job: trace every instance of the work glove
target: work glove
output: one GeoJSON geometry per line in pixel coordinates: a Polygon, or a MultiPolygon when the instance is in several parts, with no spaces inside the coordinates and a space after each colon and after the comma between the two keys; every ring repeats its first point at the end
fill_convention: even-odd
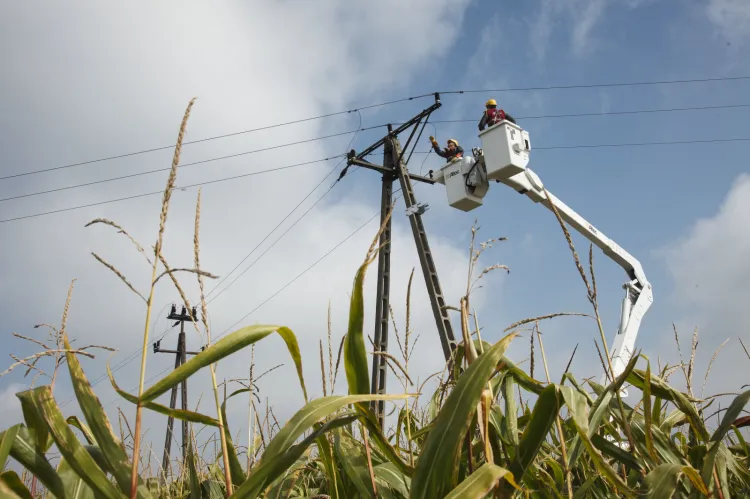
{"type": "Polygon", "coordinates": [[[437,144],[437,142],[435,138],[433,137],[435,136],[429,136],[429,139],[432,144],[437,144]]]}

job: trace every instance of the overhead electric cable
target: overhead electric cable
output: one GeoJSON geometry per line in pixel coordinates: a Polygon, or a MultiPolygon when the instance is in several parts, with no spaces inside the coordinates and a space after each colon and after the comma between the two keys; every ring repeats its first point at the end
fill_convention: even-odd
{"type": "MultiPolygon", "coordinates": [[[[178,168],[182,168],[241,156],[254,154],[267,151],[326,139],[345,135],[353,133],[355,134],[361,130],[356,129],[344,132],[312,138],[300,141],[291,142],[245,152],[224,156],[211,158],[194,162],[185,163],[178,165],[178,168]]],[[[29,197],[82,187],[126,179],[144,175],[162,172],[171,170],[171,167],[165,167],[121,176],[62,187],[4,198],[0,199],[0,202],[29,197]]]]}
{"type": "MultiPolygon", "coordinates": [[[[331,117],[338,115],[348,114],[362,110],[375,108],[432,96],[434,94],[425,94],[416,96],[398,99],[385,102],[368,105],[353,109],[335,112],[281,123],[252,129],[235,132],[189,141],[182,142],[182,146],[245,134],[305,122],[331,117]]],[[[147,149],[80,162],[27,172],[23,172],[0,177],[1,180],[36,174],[79,166],[137,155],[174,148],[175,144],[155,148],[147,149]]]]}
{"type": "Polygon", "coordinates": [[[556,85],[533,87],[510,87],[491,89],[446,90],[438,92],[441,94],[454,94],[477,93],[500,92],[525,91],[535,91],[578,89],[618,87],[643,86],[655,85],[676,84],[724,81],[743,80],[749,80],[750,76],[737,76],[735,77],[722,77],[695,79],[669,80],[664,80],[633,82],[623,82],[588,84],[556,85]]]}
{"type": "MultiPolygon", "coordinates": [[[[538,91],[562,89],[579,89],[677,84],[707,82],[749,80],[750,76],[736,76],[734,77],[721,77],[694,79],[645,81],[639,82],[623,82],[588,84],[556,85],[532,87],[512,87],[492,89],[474,89],[441,91],[441,94],[455,94],[524,91],[538,91]]],[[[432,96],[435,92],[399,99],[363,106],[354,109],[335,112],[320,115],[256,128],[214,136],[196,140],[183,142],[182,146],[203,142],[280,127],[354,112],[361,110],[375,108],[432,96]]],[[[41,173],[116,159],[168,149],[175,147],[174,143],[172,145],[142,150],[90,160],[27,172],[23,172],[0,177],[1,180],[41,173]]]]}
{"type": "MultiPolygon", "coordinates": [[[[587,117],[622,115],[662,113],[671,112],[697,111],[710,110],[725,109],[746,108],[750,107],[750,104],[733,104],[731,105],[701,106],[676,108],[631,110],[594,112],[546,115],[518,116],[514,115],[514,119],[519,120],[547,119],[564,118],[587,117]]],[[[455,120],[432,120],[431,123],[478,123],[478,119],[457,119],[455,120]]],[[[403,123],[392,123],[398,125],[403,123]]]]}
{"type": "MultiPolygon", "coordinates": [[[[267,239],[313,194],[338,167],[343,160],[343,157],[304,198],[275,226],[247,255],[206,294],[206,299],[233,273],[258,249],[263,242],[267,239]]],[[[249,269],[283,237],[287,233],[319,203],[331,190],[332,186],[289,228],[257,259],[247,268],[240,275],[244,274],[249,269]]],[[[347,145],[346,150],[350,148],[357,135],[362,129],[362,117],[361,112],[357,111],[359,119],[357,128],[354,135],[347,145]]],[[[237,280],[236,277],[227,287],[214,297],[215,298],[221,294],[237,280]]],[[[213,302],[213,298],[207,302],[208,303],[213,302]]]]}
{"type": "MultiPolygon", "coordinates": [[[[685,141],[666,141],[608,144],[585,144],[565,146],[535,146],[532,150],[558,150],[588,148],[625,147],[652,146],[701,144],[705,143],[738,142],[750,141],[750,138],[729,138],[725,139],[700,139],[685,141]]],[[[82,205],[29,215],[0,220],[0,224],[20,220],[33,218],[100,205],[143,197],[163,194],[163,191],[157,191],[82,205]]],[[[182,186],[178,186],[173,189],[186,189],[214,183],[218,183],[259,174],[266,173],[341,157],[343,155],[338,155],[329,158],[282,167],[213,180],[182,186]]],[[[415,151],[414,154],[429,154],[429,151],[415,151]]],[[[381,155],[384,153],[373,153],[369,155],[377,154],[381,155]]]]}
{"type": "MultiPolygon", "coordinates": [[[[699,139],[684,141],[667,141],[645,142],[622,143],[606,144],[581,144],[566,146],[562,145],[554,146],[532,146],[532,151],[547,150],[575,149],[588,148],[623,147],[650,146],[677,145],[686,145],[707,143],[728,142],[737,142],[750,141],[750,138],[728,138],[726,139],[699,139]]],[[[431,150],[425,151],[415,151],[414,154],[429,154],[431,150]]],[[[373,154],[383,155],[382,151],[378,153],[373,152],[373,154]]]]}
{"type": "MultiPolygon", "coordinates": [[[[182,190],[215,183],[219,183],[246,177],[273,172],[296,167],[322,162],[337,158],[344,155],[337,155],[331,157],[274,168],[212,180],[208,180],[203,182],[181,186],[175,186],[172,190],[182,190]]],[[[156,195],[162,195],[164,190],[138,194],[130,196],[82,205],[54,210],[46,212],[23,216],[0,220],[0,223],[4,223],[19,220],[39,217],[62,212],[70,211],[127,200],[156,195]]]]}
{"type": "Polygon", "coordinates": [[[213,339],[217,339],[224,335],[257,310],[285,289],[327,257],[373,220],[380,214],[380,210],[376,214],[332,248],[325,254],[286,284],[257,306],[220,334],[213,339]]]}

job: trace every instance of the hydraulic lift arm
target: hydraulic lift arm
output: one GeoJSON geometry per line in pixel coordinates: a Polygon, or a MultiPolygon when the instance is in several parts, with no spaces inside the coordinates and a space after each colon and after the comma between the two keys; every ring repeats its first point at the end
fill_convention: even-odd
{"type": "MultiPolygon", "coordinates": [[[[614,377],[620,375],[631,358],[641,321],[653,302],[652,286],[647,280],[639,261],[597,229],[572,209],[547,191],[539,177],[527,167],[531,148],[529,134],[515,123],[503,121],[479,133],[479,137],[482,142],[482,148],[472,148],[473,155],[449,162],[431,176],[436,182],[446,185],[449,205],[464,211],[470,211],[482,205],[482,199],[486,194],[492,181],[502,183],[552,210],[554,206],[561,218],[603,251],[606,255],[624,269],[629,280],[623,285],[625,296],[622,302],[620,322],[614,343],[610,346],[610,355],[614,377]]],[[[605,372],[603,383],[609,378],[605,372]]]]}
{"type": "Polygon", "coordinates": [[[568,206],[543,188],[542,182],[534,172],[527,168],[522,172],[505,179],[496,180],[552,210],[553,204],[562,219],[590,241],[601,249],[603,253],[624,269],[630,280],[623,285],[625,293],[622,303],[619,327],[613,343],[610,348],[610,353],[615,377],[620,375],[631,358],[641,322],[643,317],[652,304],[653,300],[652,286],[647,280],[639,261],[568,206]]]}

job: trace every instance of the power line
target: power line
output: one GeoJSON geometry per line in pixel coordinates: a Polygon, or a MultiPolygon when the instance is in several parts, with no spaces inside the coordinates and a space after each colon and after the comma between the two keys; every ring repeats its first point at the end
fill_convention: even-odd
{"type": "MultiPolygon", "coordinates": [[[[750,141],[750,138],[730,138],[726,139],[700,139],[685,141],[670,141],[606,144],[585,144],[565,146],[561,145],[557,146],[534,147],[533,150],[544,150],[617,147],[657,146],[672,145],[683,145],[726,142],[739,142],[750,141]]],[[[100,205],[143,197],[163,194],[163,191],[157,191],[82,205],[29,215],[0,220],[3,223],[32,218],[100,205]]],[[[175,189],[187,189],[214,183],[218,183],[254,175],[271,172],[308,164],[320,162],[341,157],[342,154],[328,158],[255,172],[182,186],[175,187],[175,189]]],[[[414,151],[414,154],[429,154],[429,151],[414,151]]],[[[371,154],[383,154],[372,152],[371,154]]]]}
{"type": "MultiPolygon", "coordinates": [[[[700,106],[660,109],[652,109],[630,110],[564,114],[521,116],[516,116],[516,119],[523,119],[527,120],[606,116],[647,114],[677,112],[746,108],[750,107],[750,104],[732,104],[730,105],[700,106]]],[[[139,176],[171,170],[167,167],[100,180],[25,194],[0,199],[1,202],[57,192],[71,189],[127,179],[139,176]]],[[[295,142],[273,146],[273,148],[278,148],[296,145],[305,142],[315,141],[350,133],[356,133],[357,129],[347,132],[310,139],[306,141],[295,142]]],[[[463,123],[476,122],[476,119],[457,119],[453,120],[434,120],[430,123],[463,123]]],[[[362,131],[386,127],[386,123],[364,128],[358,131],[362,131]]],[[[244,155],[265,151],[269,148],[240,153],[244,155]]],[[[203,161],[204,162],[227,159],[226,156],[203,161]]],[[[181,164],[180,167],[184,167],[202,163],[202,162],[181,164]]],[[[393,124],[398,125],[403,124],[398,122],[393,124]]]]}
{"type": "MultiPolygon", "coordinates": [[[[588,148],[623,147],[650,146],[677,145],[684,145],[708,143],[727,142],[735,142],[750,141],[750,138],[728,138],[726,139],[699,139],[684,141],[668,141],[646,142],[621,143],[607,144],[580,144],[567,146],[563,145],[553,146],[532,146],[532,151],[547,150],[575,149],[588,148]]],[[[415,151],[414,154],[429,154],[433,150],[415,151]]],[[[381,155],[384,153],[373,153],[370,153],[381,155]]]]}
{"type": "MultiPolygon", "coordinates": [[[[650,109],[598,112],[545,115],[523,116],[514,116],[515,119],[527,119],[525,120],[538,119],[570,118],[579,117],[608,116],[617,115],[646,114],[668,112],[696,111],[701,110],[709,110],[743,108],[750,107],[750,104],[734,104],[730,105],[703,106],[659,109],[650,109]]],[[[452,123],[479,122],[475,119],[459,119],[455,120],[433,120],[432,123],[452,123]]],[[[402,123],[393,123],[397,125],[402,123]]]]}
{"type": "MultiPolygon", "coordinates": [[[[348,114],[367,109],[375,108],[432,96],[433,93],[414,96],[368,105],[357,108],[330,113],[320,115],[251,129],[219,135],[191,141],[186,141],[182,142],[182,146],[245,134],[311,121],[317,120],[338,115],[348,114]]],[[[174,148],[176,144],[137,151],[90,160],[37,170],[9,175],[0,178],[2,180],[35,174],[41,173],[101,162],[174,148]]]]}
{"type": "MultiPolygon", "coordinates": [[[[559,85],[532,87],[511,87],[492,89],[474,89],[441,91],[440,94],[459,94],[497,92],[528,91],[540,91],[562,89],[580,89],[676,84],[687,83],[747,80],[750,76],[738,76],[696,79],[644,81],[640,82],[624,82],[589,84],[559,85]]],[[[183,146],[276,128],[355,112],[433,96],[434,92],[420,95],[373,104],[353,109],[329,113],[241,131],[218,135],[196,140],[183,142],[183,146]]],[[[101,162],[173,148],[175,144],[157,147],[90,160],[4,176],[0,178],[2,180],[52,171],[101,162]]]]}
{"type": "Polygon", "coordinates": [[[557,85],[534,87],[509,87],[493,89],[452,90],[438,92],[441,94],[458,94],[475,93],[498,92],[525,91],[540,91],[564,89],[582,89],[595,88],[618,87],[643,86],[673,84],[725,81],[746,80],[750,79],[750,76],[738,76],[734,77],[723,77],[694,79],[672,80],[664,80],[633,82],[622,82],[591,84],[557,85]]]}
{"type": "MultiPolygon", "coordinates": [[[[267,151],[326,139],[350,134],[357,133],[359,129],[307,139],[254,150],[225,156],[211,158],[199,161],[181,164],[177,168],[182,168],[241,156],[254,154],[267,151]]],[[[121,180],[139,176],[162,172],[171,170],[171,166],[163,168],[140,172],[117,177],[57,188],[0,199],[0,202],[23,198],[87,186],[121,180]]]]}
{"type": "Polygon", "coordinates": [[[286,284],[257,306],[220,334],[213,339],[217,339],[225,334],[269,301],[276,296],[319,263],[342,245],[373,220],[380,215],[380,210],[367,221],[332,248],[329,251],[286,284]]]}
{"type": "MultiPolygon", "coordinates": [[[[19,220],[39,217],[57,213],[70,211],[106,204],[150,196],[157,195],[162,195],[164,190],[144,193],[82,205],[29,215],[0,220],[0,224],[19,220]]],[[[223,182],[256,175],[278,171],[282,170],[326,161],[340,157],[345,155],[337,155],[331,157],[274,168],[218,179],[210,180],[198,183],[181,186],[175,186],[172,190],[182,190],[210,184],[223,182]]]]}
{"type": "MultiPolygon", "coordinates": [[[[343,157],[316,186],[268,233],[230,272],[222,278],[220,282],[207,293],[206,297],[211,295],[230,275],[242,265],[247,258],[258,249],[263,242],[274,232],[314,193],[337,168],[343,161],[343,157]]],[[[264,255],[300,221],[330,192],[335,185],[335,183],[290,227],[259,257],[225,288],[207,302],[209,303],[219,296],[260,259],[264,255]]],[[[356,136],[362,129],[362,114],[358,111],[359,121],[357,130],[347,145],[346,151],[350,148],[356,136]]]]}
{"type": "MultiPolygon", "coordinates": [[[[208,299],[207,304],[210,303],[217,298],[236,282],[244,274],[251,268],[293,228],[329,193],[338,184],[334,182],[325,193],[321,196],[304,212],[302,216],[298,219],[278,238],[255,260],[244,270],[238,275],[223,289],[219,293],[209,300],[208,299]]],[[[262,242],[260,242],[253,251],[259,247],[262,242]]]]}

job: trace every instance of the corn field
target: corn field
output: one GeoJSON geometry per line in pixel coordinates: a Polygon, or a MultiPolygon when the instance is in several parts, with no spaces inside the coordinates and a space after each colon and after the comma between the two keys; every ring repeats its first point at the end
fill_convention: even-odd
{"type": "MultiPolygon", "coordinates": [[[[93,255],[146,303],[140,383],[137,395],[121,390],[108,366],[110,384],[136,414],[128,446],[115,432],[78,359],[95,346],[74,349],[65,327],[72,285],[60,327],[52,328],[53,347],[34,339],[45,351],[16,363],[32,371],[40,359],[55,360],[49,383],[18,393],[24,420],[0,432],[0,496],[4,498],[191,498],[415,498],[481,498],[750,497],[750,449],[740,430],[750,425],[750,418],[741,415],[750,399],[750,390],[737,395],[723,414],[717,427],[709,431],[707,410],[713,399],[693,396],[687,369],[688,392],[673,389],[667,378],[682,366],[655,368],[647,357],[637,352],[619,377],[601,385],[591,380],[581,383],[568,369],[558,382],[549,378],[542,338],[535,327],[546,379],[537,380],[504,355],[518,335],[516,323],[494,344],[481,339],[478,323],[470,327],[469,298],[474,267],[485,244],[475,251],[473,230],[468,289],[457,310],[461,317],[462,340],[426,405],[417,404],[422,387],[413,385],[409,375],[409,322],[398,344],[402,362],[390,354],[387,361],[402,383],[403,393],[371,395],[367,341],[364,326],[364,278],[369,265],[378,257],[377,234],[353,280],[347,330],[339,353],[347,384],[346,395],[334,395],[333,380],[327,386],[322,346],[320,356],[325,396],[309,399],[302,368],[303,357],[294,331],[281,325],[259,325],[242,328],[212,343],[203,294],[203,279],[215,277],[200,268],[199,249],[200,193],[196,209],[194,268],[171,269],[162,255],[162,239],[191,102],[183,119],[162,204],[158,237],[153,249],[153,258],[117,223],[99,218],[89,224],[106,224],[128,237],[151,265],[151,288],[148,294],[138,292],[123,274],[97,254],[93,255]],[[252,346],[274,333],[283,337],[306,402],[284,425],[265,435],[262,448],[246,452],[259,457],[242,462],[230,430],[236,422],[227,421],[226,398],[221,402],[215,372],[216,363],[233,355],[246,354],[252,346]],[[148,388],[144,376],[155,283],[168,276],[191,309],[177,278],[178,271],[196,276],[201,290],[201,321],[209,346],[148,388]],[[167,481],[149,474],[143,465],[142,411],[152,411],[190,422],[192,429],[186,459],[167,481]],[[154,400],[197,373],[211,374],[216,416],[165,407],[154,400]],[[67,369],[83,419],[64,415],[54,396],[55,380],[67,369]],[[221,447],[214,458],[206,460],[196,449],[196,429],[208,427],[218,433],[221,447]],[[395,407],[398,422],[390,430],[382,430],[370,405],[380,399],[395,407]],[[53,447],[60,457],[53,467],[50,455],[53,447]],[[629,390],[628,404],[621,395],[622,388],[629,390]]],[[[572,255],[585,283],[601,336],[603,360],[609,357],[597,306],[592,263],[588,280],[571,242],[572,255]]],[[[501,265],[480,271],[479,279],[501,265]]]]}

